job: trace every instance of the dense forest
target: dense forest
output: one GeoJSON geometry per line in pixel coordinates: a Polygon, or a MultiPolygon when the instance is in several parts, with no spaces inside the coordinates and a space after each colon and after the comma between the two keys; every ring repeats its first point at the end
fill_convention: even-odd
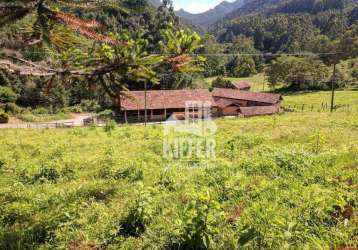
{"type": "Polygon", "coordinates": [[[212,28],[212,32],[217,36],[220,42],[230,42],[238,35],[243,35],[254,38],[256,48],[261,50],[270,52],[285,51],[289,52],[303,49],[307,40],[312,40],[312,38],[318,34],[327,36],[331,39],[335,39],[343,34],[347,28],[358,21],[357,17],[358,3],[350,2],[344,6],[342,1],[322,1],[308,0],[296,1],[267,1],[261,5],[259,1],[254,1],[241,8],[237,11],[232,13],[225,19],[217,24],[212,28]],[[275,6],[272,2],[278,2],[275,6]]]}

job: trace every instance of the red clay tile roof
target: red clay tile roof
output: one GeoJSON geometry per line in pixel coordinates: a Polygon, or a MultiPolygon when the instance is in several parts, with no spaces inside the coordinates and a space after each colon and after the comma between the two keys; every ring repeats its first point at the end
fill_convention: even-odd
{"type": "MultiPolygon", "coordinates": [[[[147,109],[165,109],[186,108],[186,102],[191,101],[211,102],[212,106],[216,106],[215,102],[211,94],[208,90],[204,89],[194,89],[190,90],[155,90],[147,91],[147,109]]],[[[145,91],[131,91],[127,93],[129,97],[122,98],[121,102],[121,106],[123,110],[145,110],[145,91]]]]}
{"type": "Polygon", "coordinates": [[[243,100],[252,101],[269,104],[275,104],[279,102],[282,98],[281,95],[277,94],[269,93],[257,93],[245,91],[241,91],[233,89],[215,88],[212,94],[215,97],[219,97],[238,100],[243,100]]]}
{"type": "Polygon", "coordinates": [[[240,107],[240,112],[244,117],[248,117],[262,115],[267,115],[274,114],[279,112],[279,107],[277,106],[254,106],[252,107],[240,107]]]}
{"type": "Polygon", "coordinates": [[[240,90],[245,89],[249,89],[251,88],[251,84],[249,82],[245,81],[240,81],[242,82],[233,83],[233,85],[236,89],[240,90]]]}
{"type": "Polygon", "coordinates": [[[224,99],[220,99],[216,101],[216,106],[222,109],[227,107],[235,103],[235,100],[224,99]]]}

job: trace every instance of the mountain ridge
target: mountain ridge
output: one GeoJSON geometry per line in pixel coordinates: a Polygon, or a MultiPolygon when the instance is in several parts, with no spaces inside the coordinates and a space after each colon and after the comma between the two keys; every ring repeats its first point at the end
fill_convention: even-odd
{"type": "Polygon", "coordinates": [[[162,3],[161,0],[150,0],[149,2],[156,7],[159,7],[161,4],[162,3]]]}
{"type": "Polygon", "coordinates": [[[213,8],[205,12],[197,14],[193,14],[188,12],[183,9],[176,11],[176,14],[186,22],[187,22],[205,29],[209,27],[211,25],[215,23],[233,11],[238,9],[248,2],[248,0],[237,0],[233,2],[224,1],[219,4],[213,8]]]}

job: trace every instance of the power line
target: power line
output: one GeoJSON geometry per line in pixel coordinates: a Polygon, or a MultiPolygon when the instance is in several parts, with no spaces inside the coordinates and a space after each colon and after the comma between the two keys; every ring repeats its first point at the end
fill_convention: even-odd
{"type": "MultiPolygon", "coordinates": [[[[314,56],[333,55],[342,54],[342,52],[332,52],[320,53],[302,52],[298,52],[296,53],[219,53],[211,54],[207,53],[199,54],[188,54],[184,53],[185,55],[192,56],[268,56],[266,57],[273,56],[314,56]]],[[[178,56],[178,54],[168,54],[152,53],[148,53],[147,56],[178,56]]],[[[41,52],[33,52],[30,54],[44,54],[41,52]]],[[[83,55],[91,55],[88,53],[83,53],[83,55]]]]}
{"type": "MultiPolygon", "coordinates": [[[[334,55],[341,54],[341,52],[335,52],[319,53],[303,52],[300,52],[296,53],[225,53],[205,54],[207,53],[199,54],[187,54],[185,55],[192,56],[311,56],[318,55],[316,56],[329,55],[334,55]]],[[[175,56],[175,54],[150,54],[148,55],[168,56],[175,56]]]]}

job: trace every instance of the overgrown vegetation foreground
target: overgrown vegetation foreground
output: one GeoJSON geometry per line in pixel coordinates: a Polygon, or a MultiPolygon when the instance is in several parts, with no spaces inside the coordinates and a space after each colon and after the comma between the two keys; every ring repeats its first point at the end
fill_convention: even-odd
{"type": "Polygon", "coordinates": [[[7,249],[142,249],[215,249],[260,248],[273,249],[298,248],[322,249],[357,246],[358,218],[353,216],[357,205],[358,131],[358,117],[356,113],[337,112],[331,115],[326,113],[293,113],[282,116],[262,117],[250,119],[217,120],[218,125],[216,159],[205,163],[199,159],[192,159],[185,163],[165,160],[162,156],[162,126],[136,127],[125,127],[107,131],[97,128],[62,130],[0,130],[0,249],[7,249]]]}

